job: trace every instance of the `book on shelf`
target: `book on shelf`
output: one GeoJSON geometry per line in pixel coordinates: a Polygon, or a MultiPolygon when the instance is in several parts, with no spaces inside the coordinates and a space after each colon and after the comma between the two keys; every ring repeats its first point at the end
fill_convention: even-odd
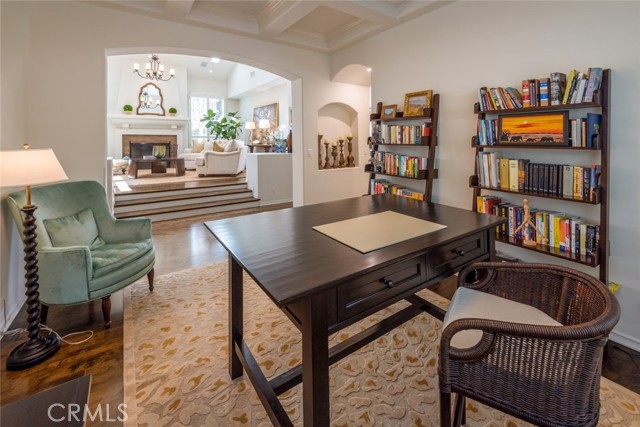
{"type": "Polygon", "coordinates": [[[586,122],[587,135],[586,142],[588,147],[593,148],[599,148],[597,142],[596,137],[600,134],[600,130],[602,115],[598,113],[587,113],[586,122]]]}
{"type": "Polygon", "coordinates": [[[567,198],[572,198],[573,194],[573,166],[569,165],[563,165],[562,188],[562,197],[567,198]]]}
{"type": "Polygon", "coordinates": [[[531,107],[534,107],[539,106],[539,80],[537,79],[530,79],[529,81],[530,103],[531,107]]]}
{"type": "Polygon", "coordinates": [[[583,188],[582,167],[578,166],[574,166],[573,171],[573,199],[581,199],[582,195],[583,188]]]}
{"type": "Polygon", "coordinates": [[[527,159],[518,159],[518,182],[517,187],[518,191],[524,191],[525,183],[525,176],[526,166],[529,162],[529,160],[527,159]]]}
{"type": "Polygon", "coordinates": [[[593,67],[589,69],[589,74],[587,86],[584,96],[583,102],[593,102],[593,96],[595,91],[599,90],[602,79],[603,68],[599,67],[593,67]]]}
{"type": "Polygon", "coordinates": [[[505,90],[507,94],[508,95],[515,106],[515,108],[521,108],[523,107],[522,102],[522,96],[518,91],[518,90],[512,87],[507,87],[505,90]]]}
{"type": "Polygon", "coordinates": [[[549,85],[549,91],[550,105],[561,105],[566,85],[566,81],[567,77],[566,74],[558,72],[554,72],[550,74],[549,85]]]}
{"type": "Polygon", "coordinates": [[[568,74],[566,81],[566,83],[562,100],[563,105],[568,103],[569,98],[571,94],[571,89],[575,84],[575,78],[578,72],[574,69],[572,69],[568,74]]]}
{"type": "Polygon", "coordinates": [[[593,202],[597,201],[597,189],[598,189],[601,172],[601,166],[595,164],[591,166],[590,173],[589,190],[590,188],[589,195],[589,200],[593,202]]]}
{"type": "Polygon", "coordinates": [[[499,172],[500,188],[504,190],[509,190],[509,159],[501,158],[499,161],[499,172]]]}
{"type": "Polygon", "coordinates": [[[549,89],[550,79],[548,78],[541,78],[543,79],[539,79],[540,95],[540,106],[549,106],[549,89]]]}
{"type": "Polygon", "coordinates": [[[518,159],[509,159],[509,191],[518,191],[519,180],[518,163],[518,159]]]}
{"type": "Polygon", "coordinates": [[[530,91],[530,85],[529,80],[523,80],[522,83],[522,99],[523,107],[530,107],[532,106],[531,102],[530,91]]]}
{"type": "Polygon", "coordinates": [[[574,94],[572,95],[572,99],[571,104],[581,103],[584,95],[584,93],[586,86],[587,81],[585,75],[581,73],[580,77],[576,83],[574,94]]]}

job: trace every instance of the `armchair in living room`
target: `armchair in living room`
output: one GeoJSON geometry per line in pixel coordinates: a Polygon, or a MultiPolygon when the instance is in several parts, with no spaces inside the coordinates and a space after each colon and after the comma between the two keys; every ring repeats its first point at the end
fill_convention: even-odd
{"type": "Polygon", "coordinates": [[[246,164],[246,156],[249,148],[241,141],[230,141],[225,147],[223,151],[208,150],[201,152],[202,156],[196,159],[196,171],[199,176],[210,175],[231,175],[235,176],[244,171],[246,164]]]}

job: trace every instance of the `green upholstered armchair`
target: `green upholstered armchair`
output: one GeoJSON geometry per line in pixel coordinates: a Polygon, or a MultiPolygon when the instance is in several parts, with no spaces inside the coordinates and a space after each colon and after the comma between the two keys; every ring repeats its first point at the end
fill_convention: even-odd
{"type": "MultiPolygon", "coordinates": [[[[39,291],[42,304],[41,321],[45,323],[49,305],[81,303],[101,298],[105,327],[110,327],[111,294],[133,283],[144,275],[148,275],[149,289],[153,291],[155,252],[151,235],[151,226],[149,218],[115,219],[108,208],[105,190],[101,184],[95,181],[76,181],[31,188],[32,203],[39,208],[35,211],[39,273],[39,291]]],[[[25,191],[18,191],[7,196],[7,201],[19,230],[23,231],[21,207],[25,205],[25,191]]]]}

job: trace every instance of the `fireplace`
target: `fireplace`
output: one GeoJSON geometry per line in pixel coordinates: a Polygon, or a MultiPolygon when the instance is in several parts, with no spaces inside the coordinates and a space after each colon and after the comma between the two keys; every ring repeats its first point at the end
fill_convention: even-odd
{"type": "Polygon", "coordinates": [[[166,157],[177,157],[177,136],[173,135],[122,135],[122,155],[132,158],[141,158],[146,155],[151,155],[154,146],[161,146],[166,148],[166,157]]]}

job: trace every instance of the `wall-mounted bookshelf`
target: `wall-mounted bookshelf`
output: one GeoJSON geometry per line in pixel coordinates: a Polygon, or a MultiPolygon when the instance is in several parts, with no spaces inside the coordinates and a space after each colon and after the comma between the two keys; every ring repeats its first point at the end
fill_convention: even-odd
{"type": "Polygon", "coordinates": [[[408,197],[431,202],[433,181],[438,175],[435,163],[438,130],[439,94],[433,94],[431,102],[431,108],[423,108],[423,114],[419,116],[399,117],[384,119],[372,114],[371,123],[371,135],[368,140],[371,160],[365,167],[365,172],[370,174],[368,194],[390,192],[408,197]],[[424,186],[418,191],[404,187],[403,180],[417,180],[424,181],[424,186]],[[406,147],[415,147],[411,153],[404,152],[406,147]],[[419,149],[420,153],[416,155],[415,146],[419,149]]]}
{"type": "MultiPolygon", "coordinates": [[[[598,268],[600,280],[608,284],[609,227],[609,119],[610,95],[610,70],[604,68],[599,85],[589,102],[576,101],[558,105],[539,105],[517,108],[486,108],[488,97],[483,98],[483,87],[480,92],[481,102],[475,104],[474,111],[478,118],[478,134],[472,137],[471,145],[476,151],[475,173],[469,179],[469,185],[473,190],[472,210],[482,211],[489,208],[491,213],[505,216],[514,215],[512,232],[519,224],[517,215],[518,203],[505,203],[498,199],[501,193],[521,196],[528,199],[531,206],[535,207],[537,199],[566,202],[570,204],[593,205],[585,209],[598,209],[596,222],[583,221],[569,213],[560,213],[560,224],[566,228],[560,234],[567,239],[561,246],[555,246],[557,237],[554,232],[554,242],[544,242],[536,232],[529,230],[529,237],[537,236],[537,246],[524,246],[522,238],[509,234],[509,224],[497,230],[496,241],[580,264],[598,268]],[[571,110],[572,120],[567,119],[564,125],[569,127],[565,138],[548,145],[536,143],[510,143],[512,135],[505,131],[505,118],[531,114],[533,118],[547,113],[551,115],[564,114],[568,117],[571,110]],[[518,168],[518,189],[506,185],[500,177],[500,158],[517,157],[526,166],[518,168]],[[544,166],[545,174],[533,179],[533,165],[539,165],[522,158],[529,150],[553,150],[554,164],[544,166]],[[579,168],[583,178],[579,192],[569,195],[561,171],[564,166],[579,168]],[[583,136],[572,127],[573,122],[583,123],[582,129],[594,130],[586,126],[587,118],[597,117],[599,130],[595,136],[591,133],[583,136]],[[580,151],[593,152],[593,164],[571,165],[576,162],[572,154],[580,151]],[[588,249],[581,247],[580,233],[587,234],[592,243],[584,242],[588,249]],[[531,181],[541,184],[532,191],[531,181]],[[491,151],[499,158],[492,163],[491,151]],[[588,177],[590,187],[585,189],[588,177]],[[554,172],[546,176],[546,170],[554,172]],[[529,184],[523,184],[523,180],[529,180],[529,184]],[[509,211],[509,207],[513,207],[513,215],[509,211]],[[483,163],[489,161],[489,167],[483,163]]],[[[536,225],[543,225],[549,211],[538,210],[536,225]]],[[[504,106],[515,107],[512,97],[504,106]]],[[[589,76],[584,73],[585,86],[589,76]]],[[[547,224],[544,231],[548,232],[551,225],[547,224]]],[[[555,218],[559,212],[551,212],[555,218]]],[[[511,174],[511,185],[515,175],[511,174]]],[[[572,185],[578,181],[574,177],[572,185]]]]}

